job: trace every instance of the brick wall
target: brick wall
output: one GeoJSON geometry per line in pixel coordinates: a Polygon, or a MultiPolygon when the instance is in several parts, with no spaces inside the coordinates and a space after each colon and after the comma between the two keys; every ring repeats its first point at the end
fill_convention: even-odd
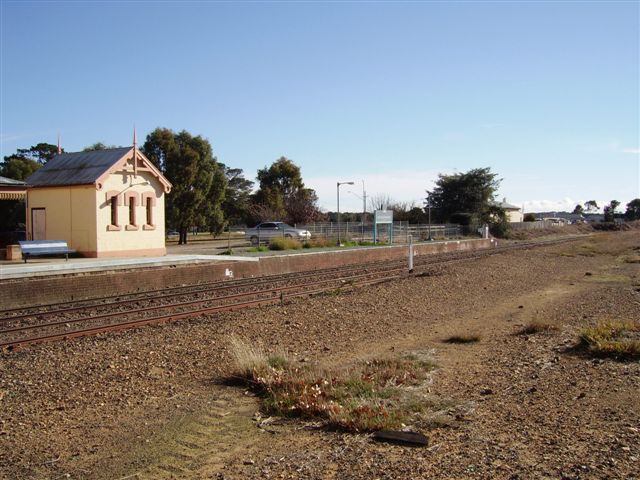
{"type": "MultiPolygon", "coordinates": [[[[14,280],[0,281],[0,309],[19,307],[92,298],[160,289],[168,287],[229,279],[227,271],[231,271],[236,279],[312,270],[352,264],[408,258],[408,246],[386,247],[307,253],[262,257],[259,262],[237,262],[225,261],[203,264],[166,266],[122,271],[102,272],[27,278],[14,280]]],[[[444,252],[477,250],[493,247],[492,241],[479,239],[414,245],[415,257],[444,252]]]]}

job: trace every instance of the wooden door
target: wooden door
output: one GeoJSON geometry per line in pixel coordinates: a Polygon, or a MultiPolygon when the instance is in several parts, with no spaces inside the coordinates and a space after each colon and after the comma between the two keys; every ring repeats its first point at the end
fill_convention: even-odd
{"type": "Polygon", "coordinates": [[[32,211],[32,240],[46,240],[46,210],[43,208],[33,208],[32,211]]]}

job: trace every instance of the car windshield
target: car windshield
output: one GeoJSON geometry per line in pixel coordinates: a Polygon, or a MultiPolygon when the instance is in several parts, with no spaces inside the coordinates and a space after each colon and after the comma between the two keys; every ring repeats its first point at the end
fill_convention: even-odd
{"type": "Polygon", "coordinates": [[[285,223],[278,223],[277,226],[283,228],[293,228],[293,227],[285,223]]]}

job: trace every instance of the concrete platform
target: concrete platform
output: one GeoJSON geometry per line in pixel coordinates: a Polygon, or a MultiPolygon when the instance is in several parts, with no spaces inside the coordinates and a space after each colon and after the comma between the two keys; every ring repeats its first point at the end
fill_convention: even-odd
{"type": "Polygon", "coordinates": [[[0,266],[0,280],[28,277],[74,274],[88,272],[99,272],[154,267],[164,267],[178,265],[186,265],[240,261],[245,262],[258,262],[259,258],[222,255],[170,255],[160,257],[119,258],[107,259],[95,259],[81,258],[65,260],[58,258],[38,258],[30,259],[27,264],[22,261],[18,263],[3,262],[0,266]]]}

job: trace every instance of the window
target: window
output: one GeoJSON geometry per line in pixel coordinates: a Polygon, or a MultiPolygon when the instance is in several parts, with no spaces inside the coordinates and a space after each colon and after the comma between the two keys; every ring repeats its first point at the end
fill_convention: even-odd
{"type": "Polygon", "coordinates": [[[145,192],[141,194],[142,202],[143,207],[144,205],[146,216],[146,221],[142,228],[145,230],[155,230],[156,226],[154,223],[154,208],[156,205],[156,198],[155,193],[151,192],[145,192]]]}
{"type": "Polygon", "coordinates": [[[129,200],[129,225],[134,226],[136,225],[135,218],[135,205],[131,198],[129,200]]]}
{"type": "Polygon", "coordinates": [[[148,197],[146,199],[146,224],[149,225],[153,225],[152,212],[152,199],[148,197]]]}
{"type": "Polygon", "coordinates": [[[117,196],[111,197],[110,205],[111,211],[111,225],[114,226],[118,226],[117,206],[117,197],[115,197],[117,196]]]}
{"type": "Polygon", "coordinates": [[[110,191],[106,193],[106,201],[105,206],[109,207],[109,212],[110,216],[109,223],[107,226],[107,231],[118,231],[122,229],[118,222],[118,207],[122,205],[122,196],[116,191],[110,191]]]}
{"type": "Polygon", "coordinates": [[[138,230],[138,226],[136,220],[136,207],[138,206],[139,202],[138,194],[134,192],[126,193],[126,202],[128,206],[129,217],[128,222],[125,229],[129,231],[138,230]]]}

